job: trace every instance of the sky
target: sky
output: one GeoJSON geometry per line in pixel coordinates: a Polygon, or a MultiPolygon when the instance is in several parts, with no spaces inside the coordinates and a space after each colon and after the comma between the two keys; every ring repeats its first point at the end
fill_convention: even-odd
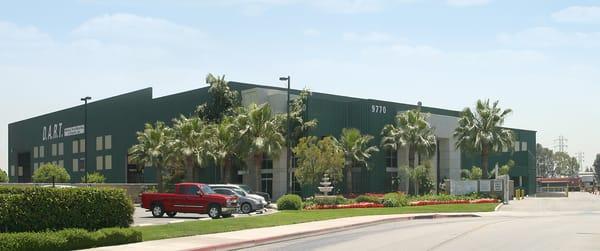
{"type": "Polygon", "coordinates": [[[569,153],[585,152],[585,166],[591,165],[600,147],[595,141],[600,139],[600,117],[595,107],[600,93],[600,5],[599,1],[482,0],[222,0],[218,1],[105,0],[39,1],[3,1],[0,6],[0,168],[7,170],[8,123],[78,105],[82,96],[90,96],[96,100],[152,86],[155,98],[204,86],[206,73],[225,74],[227,80],[281,86],[278,76],[291,75],[293,89],[308,87],[313,91],[415,104],[419,101],[428,106],[458,110],[474,105],[477,99],[499,100],[501,107],[515,110],[506,121],[506,126],[537,131],[537,142],[550,148],[561,134],[568,138],[569,153]]]}

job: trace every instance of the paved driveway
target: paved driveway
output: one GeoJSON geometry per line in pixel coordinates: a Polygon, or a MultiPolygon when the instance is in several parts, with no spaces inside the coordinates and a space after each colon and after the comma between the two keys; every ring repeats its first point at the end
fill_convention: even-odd
{"type": "MultiPolygon", "coordinates": [[[[133,216],[134,220],[133,226],[143,226],[160,225],[177,223],[189,221],[208,220],[212,220],[208,215],[194,214],[188,214],[178,213],[174,218],[170,218],[165,215],[164,217],[160,218],[154,218],[151,213],[145,209],[141,208],[139,205],[135,205],[135,211],[133,216]]],[[[267,211],[261,214],[257,213],[251,213],[250,215],[238,214],[232,215],[235,217],[248,217],[264,215],[272,214],[278,211],[271,209],[267,209],[267,211]]]]}
{"type": "Polygon", "coordinates": [[[548,212],[600,212],[600,196],[591,194],[586,192],[570,192],[568,198],[528,198],[524,200],[516,201],[511,201],[509,205],[505,205],[499,210],[502,212],[528,212],[532,213],[541,212],[539,213],[548,212]]]}

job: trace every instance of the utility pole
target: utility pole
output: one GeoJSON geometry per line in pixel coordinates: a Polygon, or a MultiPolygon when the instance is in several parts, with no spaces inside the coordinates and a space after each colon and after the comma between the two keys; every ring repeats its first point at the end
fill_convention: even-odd
{"type": "Polygon", "coordinates": [[[292,191],[291,170],[291,137],[290,118],[291,120],[290,111],[290,84],[291,78],[289,75],[286,77],[280,77],[279,80],[282,81],[287,81],[287,116],[286,125],[287,129],[286,132],[287,149],[286,160],[286,181],[287,193],[290,193],[294,191],[292,191]]]}
{"type": "Polygon", "coordinates": [[[84,148],[85,152],[84,167],[84,181],[87,185],[88,181],[88,177],[87,173],[88,167],[87,162],[88,164],[88,147],[87,149],[88,141],[87,137],[88,135],[87,115],[87,111],[88,101],[92,98],[88,96],[85,97],[80,100],[84,102],[84,148]]]}

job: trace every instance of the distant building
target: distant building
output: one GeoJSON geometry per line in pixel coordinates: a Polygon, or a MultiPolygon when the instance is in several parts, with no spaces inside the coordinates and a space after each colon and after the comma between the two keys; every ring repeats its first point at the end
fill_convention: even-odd
{"type": "MultiPolygon", "coordinates": [[[[88,127],[84,128],[84,109],[82,105],[9,124],[9,174],[11,182],[31,182],[32,173],[46,162],[65,167],[69,171],[73,182],[79,182],[84,173],[95,171],[102,173],[109,183],[135,183],[155,181],[155,169],[148,166],[144,168],[130,161],[127,150],[136,143],[136,131],[142,131],[145,123],[159,121],[169,122],[180,114],[189,115],[208,98],[208,87],[167,96],[155,98],[150,88],[88,103],[88,127]],[[85,167],[86,150],[89,159],[85,167]],[[89,136],[85,140],[84,135],[85,130],[89,136]]],[[[310,133],[316,136],[339,136],[343,127],[354,127],[375,137],[373,143],[379,146],[381,129],[387,124],[394,123],[395,116],[399,113],[417,107],[413,105],[378,100],[355,98],[314,92],[307,103],[307,117],[318,119],[320,125],[310,133]]],[[[457,126],[460,113],[456,111],[422,106],[422,111],[432,114],[429,120],[438,138],[438,149],[431,161],[433,166],[431,175],[436,183],[444,178],[460,179],[461,168],[469,169],[473,166],[481,166],[479,154],[464,153],[455,148],[455,140],[452,135],[457,126]]],[[[536,192],[536,131],[512,129],[517,137],[513,149],[502,149],[490,155],[490,167],[506,164],[511,158],[517,166],[511,170],[510,175],[516,186],[525,187],[530,195],[536,192]]],[[[390,191],[399,166],[408,165],[408,150],[404,147],[397,151],[383,150],[373,156],[370,162],[371,170],[354,168],[353,185],[357,192],[383,192],[390,191]]],[[[257,190],[269,192],[276,198],[286,193],[286,152],[282,151],[277,160],[265,155],[260,175],[262,184],[256,184],[244,167],[247,163],[235,163],[234,167],[237,171],[236,182],[248,184],[257,190]]],[[[267,86],[230,82],[230,86],[241,93],[244,104],[269,102],[275,113],[284,113],[286,109],[286,89],[267,86]]],[[[199,181],[210,183],[219,181],[219,173],[215,167],[201,168],[199,181]]],[[[398,95],[415,95],[402,92],[398,87],[398,95]]],[[[300,91],[292,89],[295,98],[300,91]]]]}

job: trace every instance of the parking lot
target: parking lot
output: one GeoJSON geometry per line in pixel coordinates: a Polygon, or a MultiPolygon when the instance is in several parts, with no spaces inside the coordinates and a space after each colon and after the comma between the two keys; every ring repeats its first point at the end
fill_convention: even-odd
{"type": "MultiPolygon", "coordinates": [[[[212,219],[206,214],[194,214],[178,213],[175,217],[171,218],[165,216],[161,218],[154,218],[150,212],[145,209],[141,208],[140,205],[135,205],[135,211],[133,216],[134,220],[133,226],[145,226],[160,225],[178,223],[189,221],[210,220],[212,219]]],[[[256,217],[276,213],[279,211],[272,209],[266,209],[265,213],[257,213],[255,212],[248,215],[242,214],[234,214],[233,217],[256,217]]]]}

